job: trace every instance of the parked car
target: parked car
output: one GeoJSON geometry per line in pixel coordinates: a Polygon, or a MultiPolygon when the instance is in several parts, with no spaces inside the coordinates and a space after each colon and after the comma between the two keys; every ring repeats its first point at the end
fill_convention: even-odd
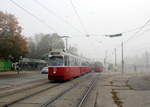
{"type": "Polygon", "coordinates": [[[42,67],[41,74],[48,74],[48,67],[44,67],[43,69],[42,67]]]}

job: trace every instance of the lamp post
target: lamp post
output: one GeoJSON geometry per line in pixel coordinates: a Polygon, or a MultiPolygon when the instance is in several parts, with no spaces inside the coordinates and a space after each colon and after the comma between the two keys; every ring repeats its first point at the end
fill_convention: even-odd
{"type": "Polygon", "coordinates": [[[107,70],[107,53],[108,53],[106,49],[105,54],[105,56],[104,61],[105,71],[107,70]]]}
{"type": "Polygon", "coordinates": [[[60,36],[60,38],[65,38],[65,40],[66,44],[65,42],[66,46],[65,45],[66,48],[66,52],[68,49],[68,38],[70,38],[70,36],[60,36]]]}
{"type": "Polygon", "coordinates": [[[116,48],[114,49],[115,55],[115,71],[117,71],[117,59],[116,48]]]}
{"type": "MultiPolygon", "coordinates": [[[[122,74],[124,71],[124,52],[123,41],[122,41],[121,45],[122,53],[121,51],[122,54],[121,67],[122,74]]],[[[117,37],[122,36],[122,33],[118,33],[120,34],[107,35],[104,36],[108,37],[117,37]]],[[[116,48],[115,50],[115,67],[116,65],[116,48]]]]}
{"type": "Polygon", "coordinates": [[[124,51],[123,44],[123,40],[121,44],[122,50],[122,74],[124,71],[124,51]]]}
{"type": "Polygon", "coordinates": [[[116,48],[114,49],[115,55],[115,66],[117,66],[117,59],[116,48]]]}

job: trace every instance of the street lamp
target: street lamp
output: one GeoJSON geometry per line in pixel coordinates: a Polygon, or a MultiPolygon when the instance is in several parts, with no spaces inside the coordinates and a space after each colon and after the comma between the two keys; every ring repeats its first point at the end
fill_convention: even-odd
{"type": "Polygon", "coordinates": [[[119,34],[107,35],[104,36],[108,37],[115,37],[122,36],[122,33],[120,33],[119,34]]]}
{"type": "MultiPolygon", "coordinates": [[[[123,42],[123,40],[121,44],[122,50],[122,59],[121,64],[122,62],[122,68],[121,66],[122,70],[122,74],[124,71],[124,53],[123,42]]],[[[117,33],[119,34],[107,35],[104,36],[108,37],[117,37],[122,36],[122,33],[117,33]]],[[[115,66],[116,64],[116,48],[115,50],[115,66]]]]}
{"type": "Polygon", "coordinates": [[[70,38],[70,36],[60,36],[60,38],[65,38],[66,44],[65,42],[66,46],[65,45],[66,48],[66,52],[68,49],[68,38],[70,38]]]}

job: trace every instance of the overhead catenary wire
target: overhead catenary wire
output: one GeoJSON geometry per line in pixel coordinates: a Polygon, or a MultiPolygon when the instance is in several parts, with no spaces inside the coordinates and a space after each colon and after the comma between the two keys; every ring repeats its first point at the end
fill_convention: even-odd
{"type": "Polygon", "coordinates": [[[139,30],[142,26],[138,27],[137,27],[133,29],[131,29],[120,33],[124,34],[132,32],[139,30]]]}
{"type": "Polygon", "coordinates": [[[72,27],[73,29],[80,33],[84,33],[75,27],[69,22],[59,15],[52,10],[47,7],[43,4],[37,0],[34,0],[34,2],[44,9],[50,14],[54,15],[56,17],[61,21],[72,27]]]}
{"type": "MultiPolygon", "coordinates": [[[[122,48],[122,73],[124,70],[124,60],[123,58],[124,54],[123,56],[124,52],[123,53],[124,48],[123,47],[125,43],[127,43],[134,38],[138,36],[136,35],[142,30],[143,30],[144,27],[148,25],[147,24],[150,22],[150,18],[147,22],[146,20],[146,24],[145,22],[144,25],[140,27],[138,28],[140,29],[137,28],[138,31],[137,31],[129,38],[125,41],[122,40],[121,46],[122,48]]],[[[147,32],[149,30],[148,28],[147,32]]],[[[117,45],[120,46],[120,45],[121,44],[117,45]]],[[[136,29],[135,28],[135,30],[136,30],[136,29]]]]}
{"type": "Polygon", "coordinates": [[[39,18],[35,15],[29,11],[19,4],[13,0],[8,0],[18,7],[28,14],[36,19],[36,20],[44,25],[50,29],[50,32],[52,30],[56,32],[56,30],[52,27],[46,23],[45,24],[45,20],[44,22],[43,20],[39,18]]]}
{"type": "MultiPolygon", "coordinates": [[[[136,35],[142,30],[146,27],[144,26],[148,26],[149,24],[148,23],[150,22],[150,18],[147,22],[146,20],[146,24],[145,22],[142,26],[126,31],[122,32],[122,34],[130,33],[131,32],[136,31],[132,36],[131,35],[129,39],[128,37],[128,39],[123,41],[124,40],[122,40],[124,44],[128,43],[128,42],[138,36],[136,35]]],[[[150,29],[147,29],[142,32],[147,32],[150,31],[150,29]]],[[[120,43],[119,43],[116,48],[119,47],[120,47],[120,43]]],[[[142,34],[143,34],[144,33],[142,33],[142,34]]],[[[140,35],[139,34],[139,36],[140,36],[140,35]]]]}
{"type": "MultiPolygon", "coordinates": [[[[136,27],[136,28],[124,31],[118,34],[125,34],[133,32],[139,30],[142,26],[138,27],[136,27]]],[[[98,36],[104,37],[107,35],[105,34],[98,34],[94,33],[96,34],[88,34],[89,36],[93,35],[91,36],[95,36],[100,37],[98,36]]],[[[146,29],[148,30],[143,30],[145,31],[149,31],[150,29],[146,29]]],[[[108,37],[110,36],[108,35],[107,33],[108,37]]]]}
{"type": "MultiPolygon", "coordinates": [[[[150,31],[150,29],[147,29],[143,31],[141,35],[142,35],[147,32],[150,31]]],[[[139,46],[138,49],[141,50],[146,49],[142,47],[143,48],[139,49],[139,46]]],[[[136,45],[136,47],[137,47],[137,46],[136,45]]],[[[149,47],[148,46],[148,48],[149,48],[149,47]]]]}
{"type": "Polygon", "coordinates": [[[47,24],[42,20],[35,15],[31,13],[31,12],[24,8],[14,1],[12,0],[10,0],[12,3],[24,11],[28,14],[33,17],[38,21],[43,24],[50,29],[56,32],[56,30],[47,24]]]}
{"type": "Polygon", "coordinates": [[[78,13],[76,8],[75,5],[74,5],[72,0],[70,0],[71,5],[79,21],[79,22],[81,25],[86,35],[88,34],[83,22],[79,14],[78,13]]]}
{"type": "Polygon", "coordinates": [[[145,22],[144,25],[139,28],[137,32],[136,32],[129,38],[125,41],[123,42],[126,43],[127,43],[134,38],[138,36],[136,35],[142,30],[143,30],[144,27],[148,25],[147,24],[150,22],[150,18],[147,22],[146,20],[146,24],[145,22]]]}

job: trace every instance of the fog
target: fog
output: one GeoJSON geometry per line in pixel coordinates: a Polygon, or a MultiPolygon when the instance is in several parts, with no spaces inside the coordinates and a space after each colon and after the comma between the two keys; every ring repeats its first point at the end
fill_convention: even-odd
{"type": "Polygon", "coordinates": [[[13,14],[17,17],[20,24],[23,28],[23,34],[27,37],[33,36],[34,34],[41,33],[53,33],[55,32],[62,36],[66,35],[71,37],[67,40],[69,45],[77,47],[79,51],[79,53],[87,57],[103,60],[105,56],[109,62],[114,62],[114,50],[116,47],[117,59],[117,63],[121,63],[121,42],[125,43],[124,44],[124,57],[126,62],[130,62],[131,59],[133,64],[137,55],[141,62],[145,60],[143,55],[146,51],[149,52],[150,46],[150,42],[149,44],[150,39],[149,35],[150,23],[146,23],[150,18],[150,1],[146,0],[20,0],[12,0],[1,0],[0,7],[0,11],[7,12],[13,14]],[[13,2],[17,3],[20,6],[27,10],[35,16],[41,20],[41,23],[34,17],[20,8],[16,6],[13,2]],[[122,37],[115,37],[111,38],[104,36],[106,35],[122,33],[122,37]],[[42,6],[46,6],[45,10],[42,6]]]}

